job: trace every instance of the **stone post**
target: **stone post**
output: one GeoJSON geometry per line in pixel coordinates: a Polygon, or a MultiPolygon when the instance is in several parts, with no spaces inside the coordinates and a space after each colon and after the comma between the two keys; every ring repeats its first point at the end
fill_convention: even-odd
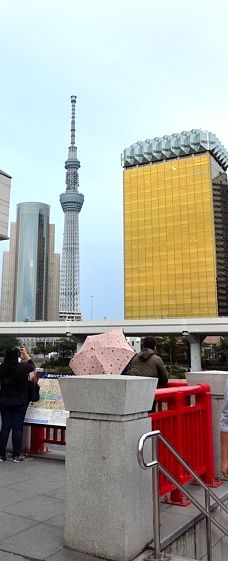
{"type": "Polygon", "coordinates": [[[75,550],[114,561],[128,561],[141,553],[151,541],[153,520],[152,503],[152,475],[150,470],[146,471],[142,470],[137,461],[137,447],[139,438],[142,434],[151,430],[151,421],[147,413],[151,409],[158,379],[115,375],[93,375],[63,379],[59,379],[65,407],[71,413],[67,422],[66,441],[65,518],[64,535],[65,545],[75,550]]]}
{"type": "Polygon", "coordinates": [[[228,371],[199,371],[197,372],[186,373],[186,378],[189,385],[193,385],[202,383],[206,383],[210,385],[211,389],[212,399],[212,412],[213,434],[214,462],[215,476],[217,477],[221,476],[220,465],[220,435],[219,422],[222,409],[223,405],[225,384],[226,380],[228,377],[228,371]]]}

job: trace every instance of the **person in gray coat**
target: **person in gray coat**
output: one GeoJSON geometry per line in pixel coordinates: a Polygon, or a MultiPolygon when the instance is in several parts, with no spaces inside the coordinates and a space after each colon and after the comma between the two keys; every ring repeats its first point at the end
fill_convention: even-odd
{"type": "Polygon", "coordinates": [[[156,353],[156,341],[154,337],[146,337],[143,342],[143,347],[142,351],[136,354],[131,360],[127,374],[133,376],[154,377],[158,378],[158,383],[157,388],[162,388],[167,386],[168,380],[168,373],[165,366],[163,360],[156,353]]]}

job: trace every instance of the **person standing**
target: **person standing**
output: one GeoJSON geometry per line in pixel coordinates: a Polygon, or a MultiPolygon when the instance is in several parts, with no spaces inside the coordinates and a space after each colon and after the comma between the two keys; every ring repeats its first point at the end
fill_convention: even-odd
{"type": "Polygon", "coordinates": [[[29,355],[24,347],[19,348],[12,348],[6,349],[3,363],[0,366],[0,409],[2,424],[0,434],[0,461],[6,461],[6,448],[10,432],[12,429],[12,437],[13,451],[12,460],[17,463],[24,460],[22,453],[22,444],[23,424],[29,403],[28,386],[28,377],[35,377],[35,366],[29,355]],[[21,356],[22,361],[18,362],[21,356]]]}
{"type": "Polygon", "coordinates": [[[156,353],[156,342],[155,338],[151,336],[152,337],[146,337],[143,342],[143,347],[142,351],[136,354],[131,360],[127,374],[134,376],[154,377],[158,378],[158,383],[157,388],[166,387],[168,382],[168,373],[165,366],[163,360],[156,353]]]}
{"type": "Polygon", "coordinates": [[[225,387],[224,400],[224,404],[223,409],[220,420],[220,436],[221,456],[221,471],[224,477],[228,479],[228,379],[227,379],[225,387]]]}

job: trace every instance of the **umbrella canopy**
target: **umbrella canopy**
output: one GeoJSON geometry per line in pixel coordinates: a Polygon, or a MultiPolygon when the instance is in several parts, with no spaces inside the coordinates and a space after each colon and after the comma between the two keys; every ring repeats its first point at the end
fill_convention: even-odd
{"type": "Polygon", "coordinates": [[[116,329],[109,332],[93,336],[88,336],[77,354],[75,354],[70,361],[69,365],[75,375],[109,374],[120,374],[127,365],[135,353],[132,347],[127,342],[123,333],[122,329],[116,329]]]}

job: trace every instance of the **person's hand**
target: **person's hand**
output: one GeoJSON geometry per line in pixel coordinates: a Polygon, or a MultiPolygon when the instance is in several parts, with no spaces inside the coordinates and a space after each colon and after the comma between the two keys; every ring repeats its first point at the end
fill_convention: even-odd
{"type": "Polygon", "coordinates": [[[39,375],[38,374],[35,370],[29,373],[29,380],[30,380],[37,383],[39,378],[39,375]]]}
{"type": "Polygon", "coordinates": [[[222,460],[221,463],[221,471],[222,473],[225,478],[228,478],[228,459],[226,460],[222,460]]]}
{"type": "Polygon", "coordinates": [[[22,360],[29,360],[30,358],[30,357],[25,347],[23,346],[21,346],[20,349],[21,356],[22,360]]]}

